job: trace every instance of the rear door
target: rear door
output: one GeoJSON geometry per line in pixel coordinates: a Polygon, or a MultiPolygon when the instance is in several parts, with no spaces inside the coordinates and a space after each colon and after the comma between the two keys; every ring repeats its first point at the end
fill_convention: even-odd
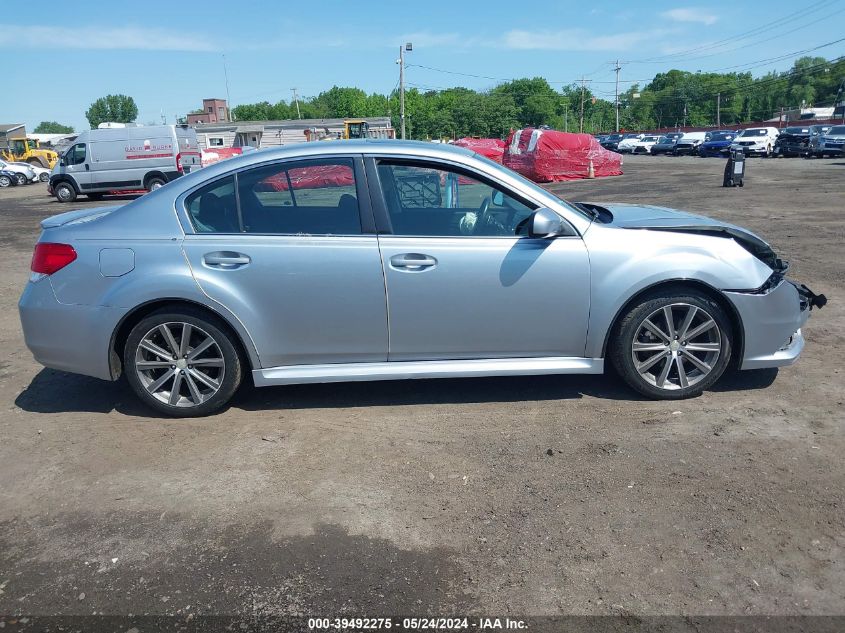
{"type": "Polygon", "coordinates": [[[527,219],[535,207],[507,189],[465,169],[442,162],[382,158],[367,161],[372,186],[388,300],[390,343],[389,361],[535,357],[583,357],[589,311],[589,263],[586,248],[573,228],[570,236],[539,240],[525,236],[527,219]]]}
{"type": "Polygon", "coordinates": [[[246,169],[212,182],[182,198],[195,233],[186,235],[183,246],[195,277],[205,293],[235,314],[250,333],[264,368],[290,365],[365,362],[384,362],[387,358],[387,313],[380,255],[361,159],[345,157],[282,161],[246,169]]]}

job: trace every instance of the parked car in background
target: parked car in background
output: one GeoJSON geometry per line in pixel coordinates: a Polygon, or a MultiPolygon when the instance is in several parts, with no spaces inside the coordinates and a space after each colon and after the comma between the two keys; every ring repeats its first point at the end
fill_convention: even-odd
{"type": "Polygon", "coordinates": [[[10,164],[13,164],[22,167],[30,167],[34,172],[35,176],[32,181],[33,182],[37,181],[46,182],[48,181],[51,173],[51,170],[40,166],[28,163],[20,162],[16,161],[10,164]]]}
{"type": "Polygon", "coordinates": [[[14,173],[14,177],[18,185],[24,185],[35,181],[37,177],[33,168],[28,164],[18,164],[14,162],[8,162],[0,159],[0,169],[14,173]]]}
{"type": "Polygon", "coordinates": [[[675,144],[673,151],[673,155],[677,156],[682,155],[692,155],[697,153],[699,145],[706,141],[708,132],[687,132],[680,137],[675,144]]]}
{"type": "Polygon", "coordinates": [[[618,142],[616,151],[620,153],[631,153],[635,144],[643,138],[643,134],[628,133],[623,136],[623,138],[618,142]]]}
{"type": "Polygon", "coordinates": [[[809,153],[809,142],[811,131],[809,126],[790,126],[781,130],[773,149],[774,156],[781,157],[807,156],[809,153]]]}
{"type": "Polygon", "coordinates": [[[617,150],[618,143],[624,138],[624,134],[609,134],[600,145],[608,150],[615,151],[617,150]]]}
{"type": "Polygon", "coordinates": [[[771,156],[776,141],[780,133],[778,129],[774,127],[761,127],[759,128],[748,128],[743,130],[732,143],[731,148],[742,149],[745,155],[750,156],[756,155],[765,156],[771,156]]]}
{"type": "Polygon", "coordinates": [[[699,145],[698,150],[699,156],[706,157],[726,157],[730,152],[730,148],[731,144],[738,134],[737,132],[729,130],[712,131],[706,140],[699,145]]]}
{"type": "Polygon", "coordinates": [[[821,136],[816,155],[823,157],[828,156],[842,156],[845,145],[845,125],[833,126],[825,133],[821,136]]]}
{"type": "Polygon", "coordinates": [[[644,135],[643,137],[634,143],[631,149],[631,154],[649,154],[651,149],[658,141],[660,137],[656,135],[644,135]]]}
{"type": "Polygon", "coordinates": [[[157,125],[102,128],[80,132],[75,142],[61,157],[50,178],[49,192],[60,202],[72,202],[80,193],[95,200],[112,191],[144,189],[151,192],[191,170],[201,168],[201,155],[197,142],[196,130],[186,125],[157,125]]]}
{"type": "Polygon", "coordinates": [[[18,182],[17,173],[6,170],[0,170],[0,188],[6,188],[12,186],[17,186],[18,182]]]}
{"type": "Polygon", "coordinates": [[[600,375],[611,364],[629,386],[650,398],[678,399],[696,396],[713,385],[730,366],[743,370],[792,365],[804,347],[802,329],[813,307],[822,307],[825,298],[784,277],[787,266],[765,241],[745,229],[701,216],[648,205],[569,203],[504,167],[456,146],[416,142],[351,140],[300,144],[254,152],[193,172],[154,192],[121,206],[75,210],[43,220],[19,310],[26,344],[39,362],[49,367],[114,381],[123,374],[139,399],[162,414],[184,417],[209,414],[225,406],[245,377],[257,386],[398,379],[586,373],[600,375]]]}
{"type": "Polygon", "coordinates": [[[670,133],[659,137],[658,141],[650,148],[651,155],[670,154],[673,152],[676,141],[682,136],[682,134],[676,133],[670,133]]]}
{"type": "Polygon", "coordinates": [[[819,145],[822,136],[829,131],[832,125],[812,125],[810,128],[810,136],[808,144],[808,157],[814,157],[819,155],[819,145]]]}

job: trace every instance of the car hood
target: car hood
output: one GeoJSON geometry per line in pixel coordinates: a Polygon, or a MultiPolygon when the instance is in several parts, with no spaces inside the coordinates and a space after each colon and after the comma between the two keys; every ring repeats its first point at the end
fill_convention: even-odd
{"type": "Polygon", "coordinates": [[[613,218],[606,222],[607,214],[600,214],[603,223],[625,229],[653,230],[706,235],[734,240],[774,270],[784,272],[789,265],[777,257],[769,244],[752,232],[740,227],[704,216],[658,206],[615,203],[587,203],[581,205],[594,208],[598,211],[606,210],[613,218]]]}

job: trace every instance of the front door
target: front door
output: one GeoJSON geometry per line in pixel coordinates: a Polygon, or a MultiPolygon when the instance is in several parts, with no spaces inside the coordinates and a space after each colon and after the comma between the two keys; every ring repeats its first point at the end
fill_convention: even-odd
{"type": "Polygon", "coordinates": [[[527,218],[535,208],[515,194],[472,173],[441,163],[380,159],[372,179],[378,181],[385,208],[379,239],[387,291],[390,335],[389,361],[535,357],[583,357],[589,312],[589,263],[585,245],[573,229],[571,236],[543,239],[526,237],[527,218]]]}
{"type": "Polygon", "coordinates": [[[90,152],[86,143],[76,143],[68,149],[64,155],[65,168],[65,173],[71,175],[77,184],[79,190],[83,193],[91,188],[92,177],[90,152]]]}
{"type": "Polygon", "coordinates": [[[360,159],[322,158],[318,160],[278,162],[237,172],[237,176],[226,176],[190,194],[184,202],[196,233],[185,236],[184,248],[195,277],[204,292],[238,316],[253,339],[263,368],[294,365],[363,362],[384,362],[387,358],[387,314],[380,256],[366,189],[361,187],[355,172],[362,173],[360,159]]]}

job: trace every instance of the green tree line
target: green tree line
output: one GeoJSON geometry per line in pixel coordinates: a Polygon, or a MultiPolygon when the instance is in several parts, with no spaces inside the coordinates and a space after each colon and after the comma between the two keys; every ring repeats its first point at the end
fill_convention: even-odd
{"type": "MultiPolygon", "coordinates": [[[[817,106],[833,106],[845,80],[845,58],[804,57],[796,60],[791,70],[754,77],[749,72],[707,73],[672,70],[659,74],[642,87],[635,84],[620,93],[620,128],[634,130],[682,126],[722,126],[771,118],[781,109],[817,106]]],[[[543,77],[513,79],[482,92],[462,87],[443,89],[422,89],[412,84],[406,91],[406,125],[410,139],[455,138],[464,136],[505,137],[511,128],[546,125],[559,130],[578,131],[581,124],[583,101],[583,131],[590,133],[612,131],[615,126],[614,94],[594,92],[590,85],[572,84],[555,90],[543,77]]],[[[399,129],[399,98],[397,90],[389,94],[367,93],[357,88],[335,86],[313,98],[299,99],[300,118],[339,118],[391,116],[395,128],[399,129]]],[[[274,104],[265,102],[238,105],[231,111],[235,121],[297,119],[296,103],[283,101],[274,104]]]]}

